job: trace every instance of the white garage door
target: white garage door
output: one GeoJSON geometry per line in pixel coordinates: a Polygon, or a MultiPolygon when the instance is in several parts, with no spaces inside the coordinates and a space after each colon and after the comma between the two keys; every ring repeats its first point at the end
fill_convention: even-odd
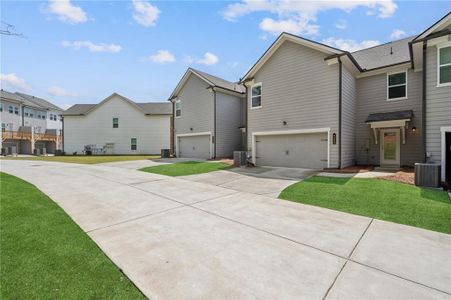
{"type": "Polygon", "coordinates": [[[178,140],[179,153],[179,157],[186,158],[193,158],[210,159],[210,135],[200,135],[198,136],[189,136],[179,137],[178,140]]]}
{"type": "Polygon", "coordinates": [[[295,168],[306,168],[321,169],[327,167],[327,133],[310,133],[306,134],[292,134],[260,136],[256,136],[256,164],[263,166],[292,167],[295,168]]]}

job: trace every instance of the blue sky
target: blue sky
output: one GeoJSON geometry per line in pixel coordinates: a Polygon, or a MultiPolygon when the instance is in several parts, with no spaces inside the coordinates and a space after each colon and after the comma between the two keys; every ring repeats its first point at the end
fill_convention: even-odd
{"type": "Polygon", "coordinates": [[[232,81],[238,80],[255,62],[282,31],[287,31],[346,50],[353,50],[420,33],[451,10],[451,1],[400,1],[372,0],[345,2],[327,1],[299,1],[295,2],[268,0],[258,2],[192,1],[73,1],[1,1],[1,21],[14,25],[17,32],[23,34],[25,38],[1,35],[1,85],[4,90],[27,92],[50,100],[63,107],[76,103],[97,103],[112,93],[117,92],[137,102],[158,101],[166,100],[188,67],[196,68],[232,81]]]}

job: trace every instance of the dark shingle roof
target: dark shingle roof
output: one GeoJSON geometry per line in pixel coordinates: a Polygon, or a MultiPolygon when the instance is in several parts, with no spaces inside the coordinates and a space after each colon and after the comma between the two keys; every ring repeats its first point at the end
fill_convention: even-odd
{"type": "Polygon", "coordinates": [[[63,109],[44,99],[30,95],[22,93],[16,92],[16,94],[25,99],[40,106],[41,107],[52,110],[63,111],[65,111],[63,109]]]}
{"type": "Polygon", "coordinates": [[[378,113],[370,114],[367,119],[366,122],[372,122],[387,121],[398,120],[407,119],[411,119],[413,116],[413,111],[411,110],[407,110],[405,111],[399,111],[383,113],[378,113]]]}
{"type": "MultiPolygon", "coordinates": [[[[118,96],[129,102],[133,105],[136,105],[139,109],[143,111],[144,114],[157,115],[172,115],[172,103],[163,102],[155,102],[141,103],[137,103],[129,99],[119,95],[118,96]]],[[[85,115],[97,106],[102,105],[103,101],[98,104],[76,104],[67,109],[62,115],[65,116],[70,116],[85,115]]]]}
{"type": "Polygon", "coordinates": [[[1,98],[8,100],[15,101],[21,103],[21,104],[26,106],[35,108],[43,110],[47,109],[33,102],[27,100],[27,98],[23,97],[16,93],[12,93],[4,90],[1,90],[1,98]]]}
{"type": "Polygon", "coordinates": [[[216,86],[222,88],[223,88],[241,93],[245,93],[245,89],[244,86],[237,83],[231,82],[228,81],[223,79],[209,74],[195,69],[192,69],[192,70],[211,82],[216,86]]]}
{"type": "Polygon", "coordinates": [[[407,44],[415,37],[409,37],[404,39],[391,42],[377,46],[365,49],[360,50],[352,53],[351,54],[363,70],[364,69],[368,70],[372,69],[410,61],[409,45],[407,44]]]}
{"type": "Polygon", "coordinates": [[[172,107],[171,103],[149,102],[151,103],[136,103],[146,114],[159,115],[168,115],[172,114],[172,107]]]}
{"type": "Polygon", "coordinates": [[[67,109],[63,114],[64,115],[83,115],[87,113],[89,111],[97,105],[95,104],[74,104],[74,105],[67,109]]]}

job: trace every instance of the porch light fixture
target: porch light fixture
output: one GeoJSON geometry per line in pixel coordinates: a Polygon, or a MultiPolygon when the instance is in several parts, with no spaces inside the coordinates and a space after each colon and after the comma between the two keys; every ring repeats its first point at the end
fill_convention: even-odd
{"type": "Polygon", "coordinates": [[[337,141],[337,137],[336,133],[333,133],[332,140],[333,138],[333,144],[336,145],[337,141]]]}
{"type": "Polygon", "coordinates": [[[412,132],[416,132],[416,127],[414,127],[416,126],[412,127],[412,132]]]}
{"type": "Polygon", "coordinates": [[[283,121],[283,125],[286,126],[287,124],[287,122],[285,121],[283,121]]]}

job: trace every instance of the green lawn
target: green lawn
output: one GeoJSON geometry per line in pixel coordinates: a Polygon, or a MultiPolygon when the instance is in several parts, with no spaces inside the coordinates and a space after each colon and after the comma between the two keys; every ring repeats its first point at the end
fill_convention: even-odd
{"type": "Polygon", "coordinates": [[[217,162],[201,162],[191,161],[189,162],[183,162],[177,163],[144,168],[140,169],[141,171],[153,173],[170,176],[181,176],[197,174],[212,172],[212,171],[225,170],[233,167],[225,163],[217,162]]]}
{"type": "Polygon", "coordinates": [[[292,185],[283,190],[278,198],[332,209],[413,226],[446,233],[451,233],[451,205],[446,192],[432,189],[424,189],[414,186],[392,181],[377,179],[339,178],[316,176],[292,185]]]}
{"type": "Polygon", "coordinates": [[[63,162],[68,163],[91,164],[105,163],[110,162],[131,161],[135,160],[156,159],[161,157],[157,155],[93,155],[89,156],[83,155],[74,156],[70,155],[66,155],[64,156],[42,156],[20,157],[7,157],[1,159],[16,160],[25,160],[44,161],[63,162]]]}
{"type": "Polygon", "coordinates": [[[144,299],[143,295],[119,270],[104,254],[97,246],[54,202],[32,185],[13,176],[0,172],[1,189],[0,198],[0,242],[1,246],[0,259],[1,277],[0,281],[1,299],[144,299]]]}

